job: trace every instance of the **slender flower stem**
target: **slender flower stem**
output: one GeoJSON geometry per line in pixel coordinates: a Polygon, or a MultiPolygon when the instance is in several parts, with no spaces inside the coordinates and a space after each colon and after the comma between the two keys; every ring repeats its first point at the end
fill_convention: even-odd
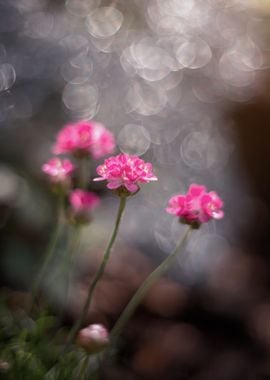
{"type": "Polygon", "coordinates": [[[90,160],[88,157],[84,157],[79,160],[80,161],[79,180],[79,185],[82,189],[86,189],[89,181],[90,174],[90,170],[89,166],[90,160]]]}
{"type": "Polygon", "coordinates": [[[180,250],[184,244],[193,227],[188,227],[183,236],[177,245],[175,249],[144,281],[127,305],[111,332],[111,344],[112,346],[117,342],[118,338],[122,331],[122,330],[138,306],[148,291],[153,285],[169,268],[176,258],[180,250]]]}
{"type": "Polygon", "coordinates": [[[79,380],[83,380],[85,376],[85,373],[88,367],[89,359],[89,355],[86,354],[82,361],[83,361],[79,372],[78,379],[79,380]]]}
{"type": "Polygon", "coordinates": [[[126,197],[121,195],[116,221],[113,232],[107,247],[104,254],[103,259],[99,267],[89,288],[87,298],[80,316],[74,325],[69,335],[67,343],[66,348],[73,342],[81,326],[81,325],[85,318],[91,304],[93,294],[97,284],[104,272],[107,263],[110,256],[111,250],[115,241],[119,228],[121,220],[126,204],[126,197]]]}
{"type": "Polygon", "coordinates": [[[71,279],[72,261],[76,251],[78,251],[80,243],[81,231],[82,226],[78,225],[75,225],[72,230],[71,233],[70,244],[66,254],[64,266],[64,283],[63,281],[64,287],[63,308],[64,310],[65,308],[67,303],[71,279]]]}
{"type": "Polygon", "coordinates": [[[57,219],[55,227],[45,255],[44,261],[39,272],[36,277],[32,288],[31,297],[30,303],[28,309],[30,313],[33,306],[36,298],[39,292],[42,281],[45,275],[56,248],[57,243],[62,230],[62,221],[63,203],[64,199],[61,191],[58,196],[57,215],[57,219]]]}

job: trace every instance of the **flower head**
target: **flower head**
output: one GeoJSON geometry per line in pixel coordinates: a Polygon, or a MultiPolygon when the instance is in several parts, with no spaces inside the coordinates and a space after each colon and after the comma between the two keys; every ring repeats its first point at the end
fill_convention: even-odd
{"type": "Polygon", "coordinates": [[[42,166],[42,171],[49,176],[49,177],[53,183],[62,183],[67,182],[70,178],[71,175],[74,170],[74,166],[71,161],[67,159],[63,159],[63,160],[57,157],[53,157],[55,158],[52,158],[44,164],[42,166]]]}
{"type": "Polygon", "coordinates": [[[107,330],[103,325],[99,324],[92,324],[87,327],[80,330],[77,337],[77,344],[85,349],[87,352],[92,353],[96,353],[101,350],[106,346],[109,344],[109,335],[107,330]]]}
{"type": "Polygon", "coordinates": [[[114,150],[116,143],[115,145],[115,140],[113,134],[101,124],[99,123],[95,123],[94,126],[92,134],[92,140],[93,142],[91,146],[91,154],[94,159],[98,159],[106,155],[107,154],[111,154],[114,150]]]}
{"type": "Polygon", "coordinates": [[[139,190],[138,183],[147,183],[151,181],[156,181],[157,177],[153,174],[152,167],[152,163],[147,163],[143,160],[136,156],[122,153],[116,156],[113,156],[105,160],[104,164],[97,166],[97,173],[101,176],[93,180],[98,181],[107,180],[108,182],[107,187],[110,189],[117,189],[121,187],[126,189],[129,193],[133,193],[139,190]]]}
{"type": "Polygon", "coordinates": [[[71,192],[71,193],[69,197],[69,200],[72,207],[72,210],[77,214],[83,213],[91,211],[98,206],[100,202],[100,198],[94,193],[92,192],[88,192],[80,189],[76,189],[71,192]]]}
{"type": "Polygon", "coordinates": [[[56,142],[53,148],[53,154],[60,154],[71,153],[79,155],[90,155],[94,158],[97,159],[107,154],[112,153],[115,147],[115,142],[113,134],[101,124],[93,121],[81,121],[76,123],[67,125],[60,130],[56,138],[56,142]]]}
{"type": "Polygon", "coordinates": [[[219,219],[223,218],[224,214],[223,209],[223,202],[216,193],[212,191],[208,193],[204,186],[195,184],[191,184],[188,191],[185,195],[181,194],[172,197],[169,201],[168,206],[165,210],[169,213],[180,217],[183,222],[188,224],[199,225],[207,222],[211,219],[219,219]]]}

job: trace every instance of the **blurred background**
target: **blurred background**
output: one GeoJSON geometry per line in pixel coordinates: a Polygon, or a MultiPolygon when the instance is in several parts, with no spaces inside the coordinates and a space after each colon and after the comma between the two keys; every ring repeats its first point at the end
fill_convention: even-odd
{"type": "MultiPolygon", "coordinates": [[[[270,189],[269,173],[270,81],[270,2],[266,0],[113,0],[0,0],[0,267],[1,293],[8,293],[16,306],[27,291],[39,265],[55,221],[55,201],[40,168],[48,158],[57,131],[67,122],[94,118],[115,133],[119,151],[135,154],[153,163],[159,181],[144,187],[136,196],[129,199],[119,237],[106,273],[97,289],[94,302],[88,316],[88,322],[102,322],[110,329],[124,306],[147,274],[165,258],[175,246],[183,227],[163,210],[172,194],[185,192],[191,182],[203,183],[211,190],[216,190],[225,201],[225,218],[217,223],[212,222],[195,232],[170,273],[153,287],[125,331],[126,343],[118,366],[104,369],[104,379],[253,380],[270,378],[270,318],[269,217],[270,189]]],[[[76,317],[86,296],[86,291],[111,232],[117,208],[117,199],[100,185],[89,181],[89,189],[96,191],[102,196],[102,205],[94,212],[92,224],[84,228],[80,249],[77,253],[69,304],[65,312],[67,325],[76,317]]],[[[57,312],[61,303],[61,292],[58,288],[56,259],[43,290],[57,312]]],[[[92,162],[91,178],[95,177],[95,167],[101,162],[92,162]]]]}

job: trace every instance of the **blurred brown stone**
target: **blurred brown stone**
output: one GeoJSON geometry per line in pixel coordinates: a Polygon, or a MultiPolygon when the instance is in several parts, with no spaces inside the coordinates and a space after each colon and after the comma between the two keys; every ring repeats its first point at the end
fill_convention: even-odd
{"type": "Polygon", "coordinates": [[[248,320],[248,326],[252,335],[257,339],[259,340],[259,342],[266,346],[266,347],[269,351],[270,347],[270,302],[264,301],[266,302],[260,303],[252,310],[252,311],[248,320]]]}
{"type": "Polygon", "coordinates": [[[195,366],[204,356],[204,351],[205,349],[201,333],[196,328],[191,325],[183,323],[163,322],[160,320],[155,320],[157,321],[151,324],[147,324],[148,328],[133,358],[133,366],[136,371],[147,374],[156,375],[169,369],[170,366],[176,363],[181,363],[185,366],[195,366]]]}
{"type": "Polygon", "coordinates": [[[166,279],[162,278],[150,289],[143,301],[142,304],[150,311],[164,317],[172,317],[178,315],[181,311],[185,307],[188,300],[188,291],[176,283],[166,279]]]}
{"type": "Polygon", "coordinates": [[[266,276],[266,269],[263,262],[260,258],[235,249],[223,260],[221,264],[216,270],[212,272],[207,282],[208,289],[207,296],[207,301],[205,297],[205,305],[211,309],[227,310],[231,313],[238,313],[242,314],[248,311],[265,292],[266,276]]]}

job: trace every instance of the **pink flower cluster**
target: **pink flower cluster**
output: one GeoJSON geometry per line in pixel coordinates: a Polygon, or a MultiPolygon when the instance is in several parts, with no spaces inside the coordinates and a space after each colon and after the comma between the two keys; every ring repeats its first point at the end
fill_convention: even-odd
{"type": "MultiPolygon", "coordinates": [[[[78,157],[90,156],[96,160],[106,154],[112,153],[115,147],[115,140],[113,134],[101,124],[93,121],[79,121],[79,122],[66,125],[59,132],[52,150],[54,154],[72,154],[78,157]]],[[[93,193],[78,189],[74,189],[69,196],[69,201],[71,209],[71,215],[73,219],[82,220],[86,221],[88,219],[87,212],[92,211],[99,203],[101,199],[93,193]]],[[[74,166],[70,160],[54,157],[42,166],[42,170],[47,174],[52,182],[61,185],[63,189],[67,190],[67,184],[70,188],[70,180],[71,175],[74,170],[74,166]]]]}
{"type": "Polygon", "coordinates": [[[97,173],[101,176],[93,180],[96,181],[100,181],[107,180],[108,182],[107,187],[110,189],[117,189],[123,187],[127,189],[130,193],[136,192],[139,188],[138,183],[148,183],[151,181],[156,181],[157,177],[153,173],[152,164],[146,162],[138,157],[122,153],[116,156],[113,156],[105,160],[104,164],[97,166],[97,173]]]}
{"type": "Polygon", "coordinates": [[[81,121],[76,123],[67,125],[58,132],[55,145],[53,147],[53,154],[63,154],[68,153],[84,155],[91,155],[95,160],[107,154],[112,153],[115,147],[115,140],[113,134],[101,124],[93,121],[81,121]]]}
{"type": "Polygon", "coordinates": [[[207,193],[207,189],[203,185],[191,184],[186,195],[180,194],[172,197],[169,201],[168,207],[165,209],[168,213],[180,217],[182,221],[188,224],[199,224],[208,222],[211,219],[219,219],[223,218],[224,214],[223,209],[223,202],[219,196],[213,191],[207,193]]]}
{"type": "Polygon", "coordinates": [[[95,193],[86,191],[80,189],[76,189],[71,192],[71,193],[69,197],[70,204],[71,204],[73,212],[76,214],[80,214],[91,211],[96,208],[99,204],[100,203],[100,199],[95,193]]]}
{"type": "MultiPolygon", "coordinates": [[[[114,136],[102,124],[91,121],[81,121],[76,123],[66,125],[58,134],[52,151],[56,154],[62,154],[69,153],[83,155],[89,155],[94,158],[98,158],[113,151],[115,147],[115,143],[114,136]]],[[[107,188],[114,190],[118,189],[118,194],[127,196],[136,193],[139,189],[139,184],[158,180],[153,172],[153,168],[151,163],[146,162],[137,156],[121,153],[121,154],[107,158],[102,165],[97,166],[97,172],[99,176],[93,181],[107,181],[107,188]]],[[[208,192],[204,185],[191,184],[186,194],[179,194],[172,197],[169,202],[166,212],[177,216],[185,223],[196,226],[207,222],[212,219],[220,219],[224,216],[222,199],[213,191],[208,192]]],[[[88,192],[81,189],[75,189],[70,194],[69,199],[71,216],[75,219],[88,220],[87,213],[92,210],[99,204],[100,200],[94,193],[88,192]]],[[[49,176],[52,182],[66,186],[69,182],[74,167],[70,160],[66,159],[61,159],[56,157],[51,159],[46,163],[42,167],[43,172],[49,176]]]]}
{"type": "Polygon", "coordinates": [[[57,183],[63,183],[69,180],[70,176],[74,170],[74,166],[70,160],[66,159],[62,159],[55,157],[56,158],[52,158],[44,164],[42,166],[42,171],[49,176],[52,182],[57,183]]]}

